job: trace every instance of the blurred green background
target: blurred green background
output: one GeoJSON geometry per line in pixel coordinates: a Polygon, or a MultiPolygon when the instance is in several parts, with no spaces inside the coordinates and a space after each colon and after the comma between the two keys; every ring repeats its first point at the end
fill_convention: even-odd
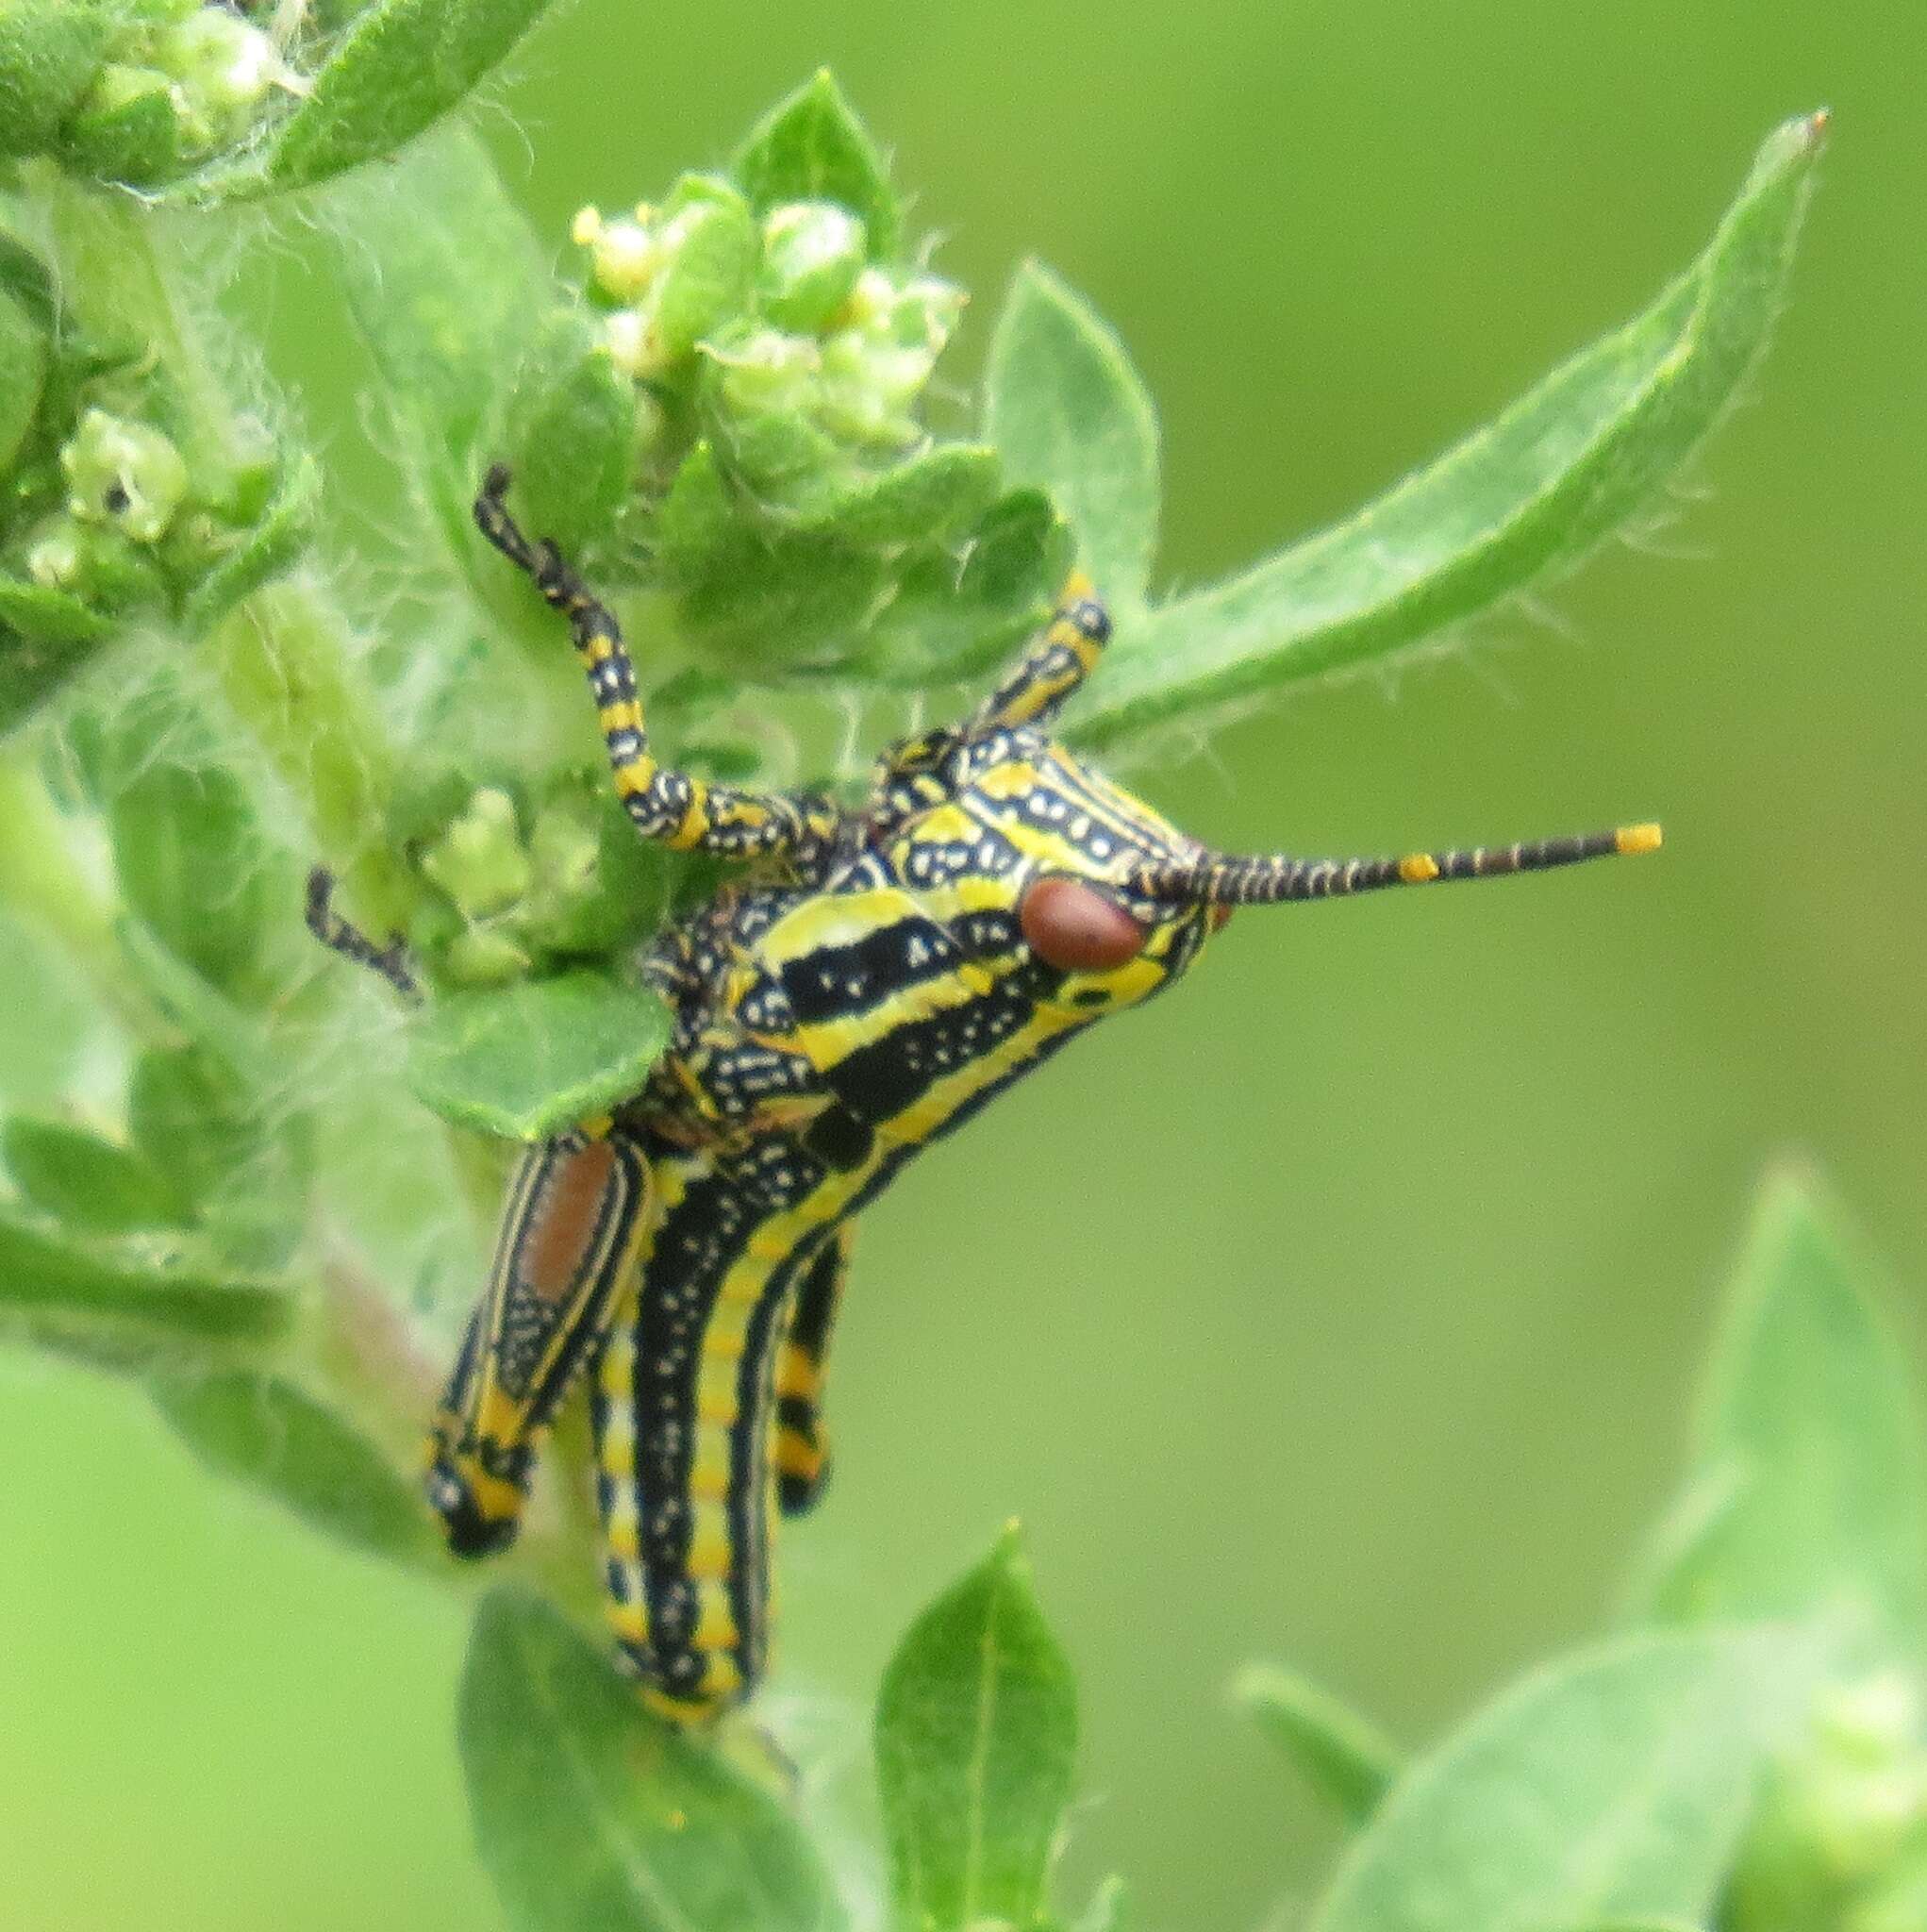
{"type": "MultiPolygon", "coordinates": [[[[1667,1489],[1716,1291],[1761,1162],[1788,1145],[1817,1154],[1896,1266],[1895,1308],[1917,1344],[1927,1262],[1927,759],[1926,142],[1919,0],[1825,10],[1780,0],[1296,4],[735,5],[705,11],[584,0],[538,34],[486,124],[533,212],[556,236],[582,200],[617,206],[726,152],[757,111],[826,61],[883,138],[979,312],[953,371],[967,379],[1004,277],[1027,250],[1054,262],[1119,325],[1162,407],[1168,445],[1167,581],[1215,575],[1375,493],[1647,299],[1700,245],[1772,123],[1830,104],[1836,139],[1778,346],[1680,522],[1424,670],[1299,700],[1221,736],[1210,757],[1138,774],[1157,803],[1221,843],[1347,852],[1664,818],[1663,858],[1512,887],[1242,915],[1181,994],[1101,1033],[910,1175],[867,1220],[833,1382],[839,1469],[824,1510],[787,1537],[780,1713],[830,1763],[829,1805],[862,1824],[868,1700],[904,1622],[1015,1513],[1085,1687],[1088,1794],[1068,1863],[1074,1885],[1123,1869],[1146,1926],[1247,1927],[1286,1914],[1329,1843],[1317,1811],[1224,1707],[1226,1678],[1254,1654],[1286,1657],[1347,1690],[1415,1740],[1534,1657],[1598,1627],[1635,1537],[1667,1489]]],[[[1,1361],[0,1928],[493,1928],[501,1923],[470,1848],[450,1724],[461,1607],[334,1550],[201,1474],[134,1395],[39,1359],[1,1361]]],[[[321,431],[356,462],[353,384],[291,227],[238,261],[281,331],[314,330],[287,360],[321,431]]]]}

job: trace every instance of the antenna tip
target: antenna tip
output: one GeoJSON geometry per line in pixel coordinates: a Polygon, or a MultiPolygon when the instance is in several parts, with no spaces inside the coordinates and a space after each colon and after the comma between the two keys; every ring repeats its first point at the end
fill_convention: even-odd
{"type": "Polygon", "coordinates": [[[1615,850],[1621,855],[1641,855],[1658,850],[1663,842],[1662,826],[1656,823],[1646,823],[1618,828],[1614,835],[1615,850]]]}

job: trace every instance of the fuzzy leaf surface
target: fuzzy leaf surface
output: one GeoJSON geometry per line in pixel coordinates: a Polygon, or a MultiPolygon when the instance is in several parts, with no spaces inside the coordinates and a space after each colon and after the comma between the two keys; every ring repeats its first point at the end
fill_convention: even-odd
{"type": "Polygon", "coordinates": [[[650,1715],[600,1651],[549,1607],[513,1591],[497,1591],[483,1601],[473,1627],[460,1691],[459,1740],[478,1847],[516,1932],[834,1932],[845,1918],[810,1843],[782,1807],[700,1741],[650,1715]]]}
{"type": "Polygon", "coordinates": [[[1747,1823],[1765,1757],[1811,1694],[1811,1646],[1774,1632],[1647,1634],[1546,1666],[1531,1674],[1404,1774],[1344,1860],[1310,1927],[1314,1932],[1537,1932],[1549,1925],[1621,1918],[1703,1918],[1721,1887],[1747,1823]]]}
{"type": "Polygon", "coordinates": [[[1137,730],[1271,691],[1385,661],[1539,581],[1572,568],[1651,503],[1719,425],[1760,357],[1780,307],[1823,142],[1824,115],[1790,121],[1770,136],[1704,254],[1641,315],[1567,362],[1496,420],[1347,522],[1303,541],[1233,579],[1163,605],[1120,631],[1069,728],[1073,741],[1100,747],[1137,730]]]}
{"type": "Polygon", "coordinates": [[[1159,433],[1155,408],[1118,336],[1077,293],[1043,264],[1032,261],[1019,271],[995,325],[987,375],[987,438],[1001,453],[1010,481],[1047,490],[1077,533],[1081,560],[1105,600],[1119,611],[1142,607],[1154,556],[1161,494],[1159,433]]]}
{"type": "Polygon", "coordinates": [[[584,971],[494,991],[452,993],[440,998],[411,1025],[408,1048],[408,1080],[419,1100],[447,1120],[522,1141],[539,1140],[637,1092],[670,1035],[669,1010],[655,993],[584,971]]]}

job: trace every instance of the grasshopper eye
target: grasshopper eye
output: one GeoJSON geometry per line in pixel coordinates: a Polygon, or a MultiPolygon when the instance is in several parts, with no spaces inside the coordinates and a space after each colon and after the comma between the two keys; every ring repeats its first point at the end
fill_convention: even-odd
{"type": "Polygon", "coordinates": [[[1048,963],[1063,972],[1100,972],[1120,968],[1139,954],[1148,936],[1147,929],[1103,892],[1073,878],[1056,874],[1039,879],[1023,893],[1019,920],[1026,941],[1048,963]]]}

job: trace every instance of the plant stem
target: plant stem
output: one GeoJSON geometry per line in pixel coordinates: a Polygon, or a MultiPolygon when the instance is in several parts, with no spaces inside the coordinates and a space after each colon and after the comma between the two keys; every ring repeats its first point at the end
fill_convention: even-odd
{"type": "Polygon", "coordinates": [[[80,972],[103,1008],[138,1038],[163,1036],[170,1029],[127,967],[115,935],[116,906],[81,864],[66,823],[29,759],[15,748],[0,758],[0,900],[57,942],[80,972]]]}

